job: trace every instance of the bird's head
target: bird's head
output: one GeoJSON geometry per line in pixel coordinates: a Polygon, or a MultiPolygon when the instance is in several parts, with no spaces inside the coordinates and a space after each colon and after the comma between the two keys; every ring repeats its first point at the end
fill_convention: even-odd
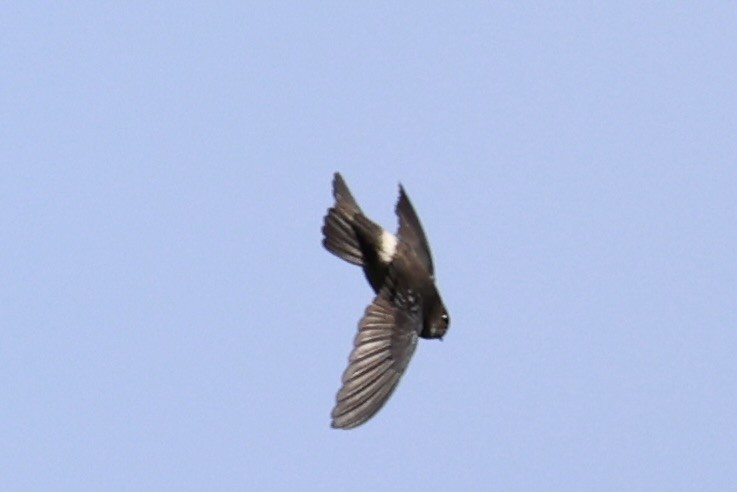
{"type": "Polygon", "coordinates": [[[450,320],[449,315],[442,301],[438,298],[437,302],[433,303],[429,311],[426,316],[421,337],[430,339],[435,338],[442,339],[449,327],[450,320]]]}

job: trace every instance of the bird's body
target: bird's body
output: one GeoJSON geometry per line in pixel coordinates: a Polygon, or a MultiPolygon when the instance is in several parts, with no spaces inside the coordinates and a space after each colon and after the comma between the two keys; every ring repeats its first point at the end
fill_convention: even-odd
{"type": "Polygon", "coordinates": [[[396,209],[399,220],[399,232],[394,235],[366,217],[351,194],[340,174],[336,173],[333,182],[333,192],[336,202],[326,215],[323,228],[323,245],[336,256],[361,267],[376,296],[361,319],[348,366],[343,375],[343,384],[337,396],[337,402],[332,414],[332,426],[338,428],[356,427],[371,418],[385,403],[395,388],[415,349],[418,338],[442,338],[448,328],[449,318],[434,282],[434,271],[429,246],[418,218],[402,186],[396,209]]]}

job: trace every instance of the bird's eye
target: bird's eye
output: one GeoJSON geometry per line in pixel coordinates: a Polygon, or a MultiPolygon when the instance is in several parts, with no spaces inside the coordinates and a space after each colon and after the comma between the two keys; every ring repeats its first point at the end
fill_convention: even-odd
{"type": "Polygon", "coordinates": [[[444,313],[441,316],[441,318],[442,320],[447,322],[449,318],[448,314],[444,313]]]}

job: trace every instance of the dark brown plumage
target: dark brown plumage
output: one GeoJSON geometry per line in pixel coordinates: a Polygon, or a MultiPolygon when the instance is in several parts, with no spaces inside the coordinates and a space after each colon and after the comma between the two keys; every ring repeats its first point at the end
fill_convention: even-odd
{"type": "Polygon", "coordinates": [[[376,224],[364,215],[339,173],[335,173],[333,183],[334,206],[328,210],[322,230],[324,235],[323,244],[327,250],[352,264],[361,266],[368,281],[376,295],[359,322],[358,331],[332,414],[332,427],[350,429],[367,421],[382,407],[396,387],[415,349],[418,338],[442,338],[448,329],[449,317],[435,285],[434,270],[429,246],[418,217],[402,186],[396,208],[400,226],[396,236],[376,224]]]}

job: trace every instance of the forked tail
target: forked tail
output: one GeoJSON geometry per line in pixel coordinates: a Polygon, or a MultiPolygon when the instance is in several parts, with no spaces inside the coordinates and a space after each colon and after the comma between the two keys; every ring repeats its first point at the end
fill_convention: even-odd
{"type": "Polygon", "coordinates": [[[358,236],[354,227],[355,217],[363,214],[349,190],[340,173],[335,173],[333,183],[333,194],[336,201],[334,206],[329,209],[324,219],[324,224],[322,230],[324,236],[323,244],[326,249],[340,258],[359,266],[363,265],[363,256],[358,236]]]}

